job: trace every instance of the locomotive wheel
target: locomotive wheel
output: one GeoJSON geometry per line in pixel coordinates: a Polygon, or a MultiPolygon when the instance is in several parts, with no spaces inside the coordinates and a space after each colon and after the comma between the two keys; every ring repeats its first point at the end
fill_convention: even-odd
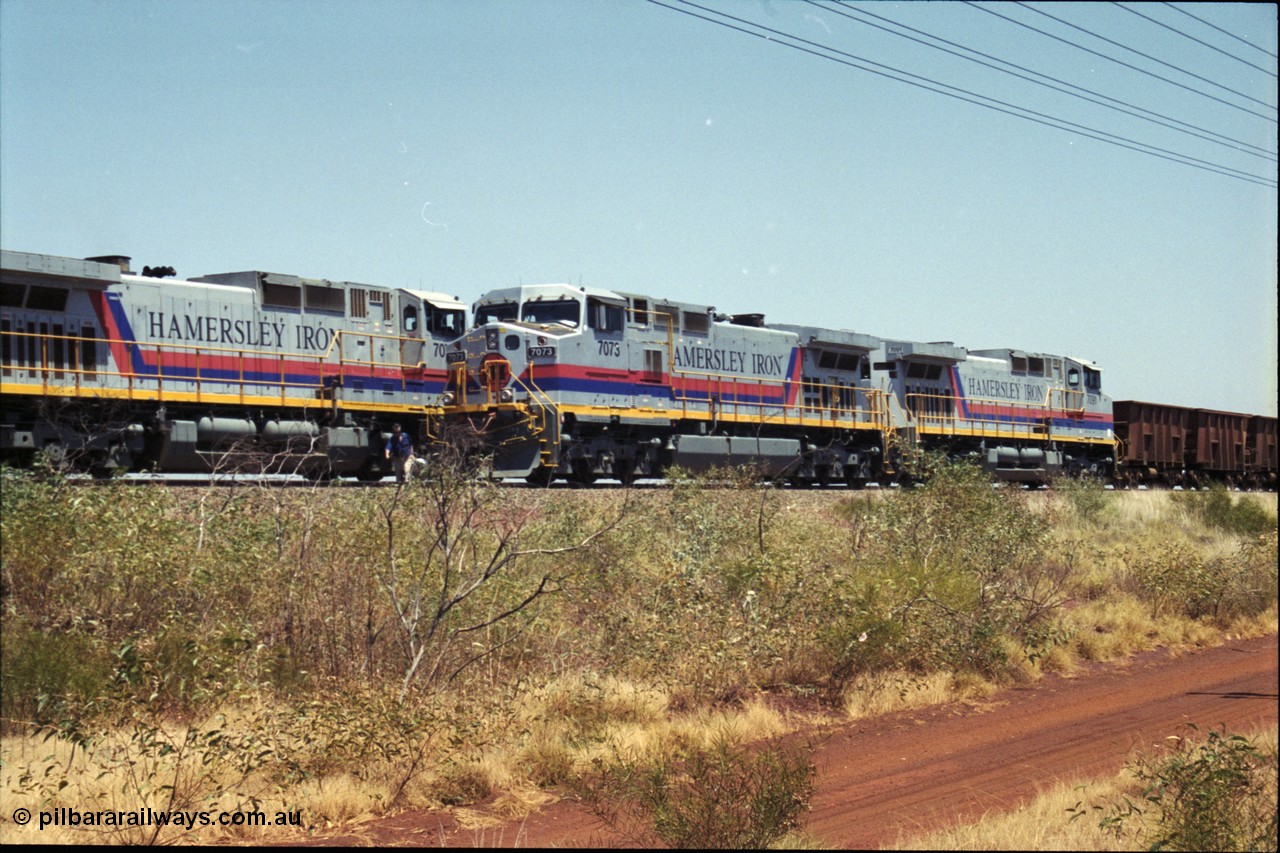
{"type": "Polygon", "coordinates": [[[69,454],[60,442],[49,442],[40,450],[40,455],[48,469],[56,473],[63,474],[71,473],[72,468],[72,461],[69,454]]]}
{"type": "Polygon", "coordinates": [[[573,462],[572,469],[572,474],[571,479],[576,483],[586,486],[592,485],[598,476],[592,469],[588,460],[580,459],[573,462]]]}
{"type": "Polygon", "coordinates": [[[856,490],[860,490],[865,489],[868,482],[868,478],[862,475],[860,467],[850,465],[845,467],[844,472],[844,482],[849,489],[856,490]]]}
{"type": "Polygon", "coordinates": [[[555,469],[545,466],[540,466],[528,474],[525,479],[529,485],[537,487],[545,487],[555,480],[555,469]]]}
{"type": "Polygon", "coordinates": [[[356,474],[358,481],[366,483],[375,483],[379,482],[383,479],[384,475],[380,468],[376,468],[370,463],[366,463],[356,474]]]}
{"type": "Polygon", "coordinates": [[[113,479],[127,473],[131,470],[130,466],[123,464],[119,464],[119,460],[113,460],[108,457],[99,455],[89,461],[84,467],[94,480],[104,481],[113,479]]]}
{"type": "Polygon", "coordinates": [[[332,467],[326,462],[302,466],[297,472],[309,481],[317,483],[325,483],[330,482],[335,479],[335,474],[332,467]]]}

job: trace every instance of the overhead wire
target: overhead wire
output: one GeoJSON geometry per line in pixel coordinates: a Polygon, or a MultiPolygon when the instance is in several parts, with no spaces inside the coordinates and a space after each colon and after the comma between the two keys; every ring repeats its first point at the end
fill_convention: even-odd
{"type": "MultiPolygon", "coordinates": [[[[971,0],[961,0],[967,5],[1031,30],[1101,58],[1162,81],[1230,107],[1274,123],[1278,120],[1245,107],[1139,67],[1045,31],[1018,20],[996,12],[988,7],[976,3],[971,0]]],[[[1015,4],[1070,27],[1126,49],[1164,65],[1168,64],[1126,46],[1117,43],[1054,16],[1042,10],[1015,0],[1015,4]]],[[[1261,104],[1271,109],[1277,108],[1246,95],[1241,96],[1261,104]]],[[[1199,79],[1197,75],[1169,66],[1199,79]]],[[[1227,89],[1235,94],[1241,94],[1233,90],[1227,89]]]]}
{"type": "Polygon", "coordinates": [[[1113,0],[1112,4],[1123,10],[1186,38],[1236,61],[1269,75],[1274,78],[1277,74],[1267,69],[1249,62],[1237,56],[1163,22],[1113,0]]]}
{"type": "Polygon", "coordinates": [[[811,5],[894,35],[1044,87],[1205,141],[1258,157],[1275,161],[1278,154],[1262,147],[1177,119],[1034,70],[909,26],[861,8],[849,8],[843,0],[833,0],[839,7],[826,6],[815,0],[805,0],[811,5]],[[868,16],[902,29],[985,58],[1041,79],[1035,79],[905,34],[856,16],[868,16]],[[1042,80],[1047,80],[1060,85],[1050,85],[1042,80]],[[1096,97],[1086,97],[1080,91],[1096,97]]]}
{"type": "Polygon", "coordinates": [[[1264,186],[1274,187],[1278,184],[1274,179],[1182,154],[1065,120],[934,80],[861,57],[750,21],[685,0],[673,0],[683,5],[727,20],[719,20],[658,0],[647,0],[652,4],[815,56],[860,70],[1050,127],[1184,165],[1264,186]],[[726,22],[735,21],[759,32],[726,22]],[[777,36],[792,41],[781,41],[772,37],[777,36]],[[867,65],[889,70],[882,71],[867,65]]]}
{"type": "Polygon", "coordinates": [[[1183,9],[1168,2],[1163,2],[1164,5],[1189,17],[1229,37],[1237,40],[1273,58],[1280,59],[1277,55],[1245,39],[1211,23],[1183,9]]]}

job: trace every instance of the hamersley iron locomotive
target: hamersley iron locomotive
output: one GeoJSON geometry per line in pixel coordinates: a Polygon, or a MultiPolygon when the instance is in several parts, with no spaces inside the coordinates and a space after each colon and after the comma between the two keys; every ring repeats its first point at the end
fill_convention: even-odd
{"type": "Polygon", "coordinates": [[[1276,418],[1112,399],[1104,393],[1100,366],[1071,356],[1006,348],[971,350],[951,342],[913,342],[821,326],[771,324],[758,314],[720,314],[707,305],[562,283],[493,289],[476,300],[470,325],[465,303],[443,293],[252,271],[176,279],[168,267],[133,274],[127,257],[72,258],[4,251],[0,284],[0,456],[11,465],[31,464],[38,455],[104,475],[121,470],[208,472],[239,458],[287,459],[287,469],[318,478],[347,475],[376,481],[390,471],[382,449],[393,423],[401,423],[424,451],[458,442],[484,460],[490,476],[536,482],[657,479],[671,466],[697,471],[724,465],[755,465],[761,475],[802,485],[891,483],[912,476],[911,460],[923,449],[976,461],[999,480],[1038,484],[1064,474],[1132,484],[1276,486],[1276,418]]]}

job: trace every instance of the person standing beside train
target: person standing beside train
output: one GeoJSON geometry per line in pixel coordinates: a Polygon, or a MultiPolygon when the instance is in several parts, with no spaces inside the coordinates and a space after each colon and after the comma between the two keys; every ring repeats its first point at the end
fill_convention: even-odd
{"type": "Polygon", "coordinates": [[[392,432],[387,441],[385,451],[386,458],[392,460],[396,477],[397,484],[404,484],[407,465],[413,454],[413,446],[408,434],[404,433],[399,423],[395,423],[392,428],[392,432]]]}

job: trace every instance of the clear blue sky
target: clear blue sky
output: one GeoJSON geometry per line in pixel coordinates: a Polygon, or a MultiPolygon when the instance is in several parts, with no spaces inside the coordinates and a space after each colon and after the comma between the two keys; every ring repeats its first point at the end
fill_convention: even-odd
{"type": "Polygon", "coordinates": [[[1257,176],[1260,184],[1177,163],[954,99],[639,0],[433,0],[405,2],[0,0],[0,239],[6,249],[72,256],[130,254],[136,265],[172,265],[184,276],[248,269],[442,290],[472,301],[486,289],[558,280],[708,303],[726,312],[764,312],[772,321],[833,326],[889,337],[1068,354],[1098,361],[1113,397],[1275,414],[1277,269],[1277,7],[1273,4],[1174,4],[1204,22],[1163,4],[1125,5],[1184,33],[1180,35],[1113,4],[852,3],[699,0],[703,5],[848,54],[843,62],[876,62],[1114,135],[1257,176]],[[1096,106],[883,32],[841,14],[870,13],[1141,108],[1231,140],[1221,145],[1096,106]],[[1066,39],[1213,96],[1200,95],[1051,38],[1066,39]]]}

